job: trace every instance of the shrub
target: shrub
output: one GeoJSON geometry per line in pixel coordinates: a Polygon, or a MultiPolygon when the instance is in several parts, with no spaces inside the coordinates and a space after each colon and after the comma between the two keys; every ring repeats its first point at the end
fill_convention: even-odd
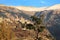
{"type": "Polygon", "coordinates": [[[31,24],[27,24],[26,27],[28,29],[35,29],[35,27],[31,24]]]}

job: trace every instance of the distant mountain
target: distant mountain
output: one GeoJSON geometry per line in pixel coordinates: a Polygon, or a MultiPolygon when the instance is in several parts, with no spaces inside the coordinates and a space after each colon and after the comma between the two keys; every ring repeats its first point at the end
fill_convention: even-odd
{"type": "Polygon", "coordinates": [[[28,7],[20,6],[16,6],[16,8],[17,8],[24,11],[41,11],[45,10],[46,7],[37,8],[33,7],[28,7]]]}
{"type": "Polygon", "coordinates": [[[52,14],[59,14],[60,10],[59,12],[60,8],[60,4],[57,4],[49,7],[39,7],[41,8],[30,7],[18,6],[10,6],[0,5],[0,16],[5,18],[9,18],[15,20],[16,18],[19,19],[22,17],[26,19],[29,19],[29,17],[35,15],[35,16],[39,16],[40,14],[44,14],[46,18],[46,20],[47,22],[47,19],[50,19],[46,17],[51,16],[52,16],[52,14]],[[56,13],[56,12],[57,12],[58,13],[56,13]]]}
{"type": "Polygon", "coordinates": [[[21,6],[14,6],[14,7],[24,11],[39,11],[50,10],[60,9],[60,4],[57,4],[52,6],[46,7],[38,7],[40,8],[35,7],[31,7],[21,6]]]}
{"type": "Polygon", "coordinates": [[[56,4],[56,5],[51,6],[46,9],[48,10],[53,10],[60,9],[60,4],[56,4]]]}

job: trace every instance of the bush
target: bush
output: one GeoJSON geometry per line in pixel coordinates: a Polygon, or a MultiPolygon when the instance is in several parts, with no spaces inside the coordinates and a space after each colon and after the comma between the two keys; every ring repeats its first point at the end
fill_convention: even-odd
{"type": "Polygon", "coordinates": [[[45,26],[41,26],[38,28],[38,32],[42,32],[45,28],[45,26]]]}
{"type": "Polygon", "coordinates": [[[38,40],[42,40],[41,36],[40,38],[39,36],[38,40]]]}
{"type": "Polygon", "coordinates": [[[35,29],[35,27],[31,24],[27,24],[26,27],[28,29],[35,29]]]}

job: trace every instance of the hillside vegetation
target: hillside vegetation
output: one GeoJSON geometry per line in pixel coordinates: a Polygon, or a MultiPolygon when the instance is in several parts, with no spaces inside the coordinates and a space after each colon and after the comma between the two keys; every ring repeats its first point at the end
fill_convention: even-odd
{"type": "MultiPolygon", "coordinates": [[[[46,25],[49,21],[46,20],[45,18],[47,14],[49,14],[51,12],[51,10],[45,12],[45,11],[40,11],[40,12],[39,11],[36,12],[36,11],[32,11],[32,12],[29,11],[27,12],[27,11],[23,11],[23,10],[21,10],[14,7],[9,7],[9,6],[0,6],[0,40],[55,40],[55,38],[53,37],[53,35],[52,36],[48,29],[48,30],[46,25]],[[32,15],[32,13],[34,14],[32,15]],[[30,14],[31,13],[31,15],[30,14]],[[47,12],[48,12],[48,13],[47,12]],[[47,13],[47,14],[46,13],[47,13]],[[45,15],[44,15],[45,14],[45,15]],[[45,20],[46,20],[46,21],[45,20]],[[45,23],[46,22],[46,23],[45,23]]],[[[49,20],[49,18],[47,18],[49,20]]],[[[49,16],[48,16],[49,17],[49,16]]]]}

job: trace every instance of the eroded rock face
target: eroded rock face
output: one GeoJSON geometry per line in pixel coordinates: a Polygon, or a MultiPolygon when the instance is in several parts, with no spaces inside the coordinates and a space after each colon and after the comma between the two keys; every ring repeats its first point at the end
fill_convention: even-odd
{"type": "Polygon", "coordinates": [[[50,32],[56,39],[56,40],[60,40],[60,34],[59,36],[60,32],[60,26],[59,28],[60,24],[60,9],[55,9],[57,10],[47,10],[36,13],[35,15],[38,17],[40,17],[40,15],[44,15],[44,21],[47,27],[50,32]],[[36,15],[36,14],[37,14],[38,15],[36,15]]]}
{"type": "Polygon", "coordinates": [[[60,32],[59,33],[60,30],[60,10],[57,10],[53,12],[53,15],[52,15],[47,23],[48,26],[48,22],[51,26],[48,27],[48,28],[52,34],[53,35],[58,39],[56,40],[60,40],[60,34],[59,36],[60,32]]]}

